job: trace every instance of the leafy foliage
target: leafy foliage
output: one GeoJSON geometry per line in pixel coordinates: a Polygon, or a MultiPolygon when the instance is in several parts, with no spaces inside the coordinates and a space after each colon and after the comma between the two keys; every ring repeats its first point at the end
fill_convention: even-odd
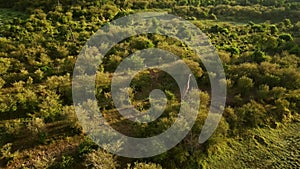
{"type": "MultiPolygon", "coordinates": [[[[6,161],[3,167],[10,168],[52,168],[126,168],[143,169],[166,168],[218,168],[225,167],[216,160],[229,164],[234,168],[263,168],[263,163],[270,167],[284,167],[279,160],[273,159],[272,164],[257,149],[261,148],[269,157],[266,147],[271,146],[279,154],[277,150],[281,143],[276,146],[271,145],[271,141],[275,142],[273,130],[284,132],[280,125],[292,125],[299,120],[300,96],[300,44],[299,2],[292,0],[234,0],[169,0],[161,2],[157,0],[143,1],[128,0],[98,1],[90,0],[82,1],[60,0],[14,0],[8,1],[0,0],[0,6],[11,9],[0,9],[0,132],[1,160],[6,161]],[[103,25],[112,20],[141,10],[164,11],[178,15],[191,21],[207,34],[222,59],[227,79],[219,83],[227,84],[228,90],[227,103],[223,117],[214,135],[205,143],[200,145],[196,134],[200,132],[207,116],[210,96],[209,74],[201,61],[189,47],[176,39],[154,34],[143,34],[126,39],[111,49],[100,65],[94,65],[93,51],[85,56],[90,62],[84,68],[88,69],[97,68],[96,85],[96,96],[100,103],[86,102],[83,106],[91,107],[96,113],[99,108],[107,120],[113,127],[131,136],[141,137],[157,135],[173,124],[180,106],[180,94],[177,85],[169,75],[159,70],[145,70],[135,76],[128,89],[121,89],[130,91],[131,103],[138,109],[145,112],[149,107],[149,94],[155,87],[164,90],[168,100],[166,111],[154,122],[147,124],[130,122],[121,118],[117,113],[112,100],[110,88],[112,74],[120,63],[127,57],[138,50],[154,47],[169,51],[183,59],[195,76],[201,90],[189,91],[201,96],[201,105],[196,123],[192,130],[181,143],[166,153],[152,158],[138,160],[116,157],[102,150],[88,138],[72,148],[73,152],[65,154],[61,149],[60,158],[53,161],[46,155],[40,158],[39,146],[48,146],[62,140],[68,140],[79,135],[85,137],[72,106],[71,77],[77,57],[86,40],[103,25]],[[240,148],[243,153],[240,157],[229,156],[226,151],[237,153],[240,148]],[[261,165],[253,161],[260,158],[262,158],[261,165]],[[34,160],[29,160],[32,156],[39,156],[34,160]],[[32,149],[28,156],[26,149],[32,149]],[[256,150],[248,152],[252,146],[256,150]],[[17,162],[22,159],[30,162],[17,162]],[[18,10],[24,13],[17,12],[12,10],[18,10]],[[84,161],[77,165],[80,160],[84,161]]],[[[145,67],[144,60],[137,56],[129,59],[133,67],[145,67]]],[[[297,136],[293,137],[288,133],[290,142],[296,145],[297,136]]],[[[293,168],[299,167],[299,161],[290,160],[293,168]]],[[[91,126],[97,123],[87,119],[86,123],[91,126]]],[[[184,107],[190,112],[194,107],[184,107]]],[[[85,83],[84,78],[80,83],[85,83]]]]}

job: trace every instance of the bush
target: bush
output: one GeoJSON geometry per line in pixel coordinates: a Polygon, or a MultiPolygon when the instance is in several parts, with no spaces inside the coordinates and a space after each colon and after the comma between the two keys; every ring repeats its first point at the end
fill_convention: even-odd
{"type": "Polygon", "coordinates": [[[80,152],[78,152],[80,156],[82,156],[86,154],[90,153],[98,149],[99,146],[95,143],[89,138],[86,138],[84,142],[83,142],[79,145],[79,149],[78,151],[80,152]]]}
{"type": "Polygon", "coordinates": [[[240,121],[240,128],[245,128],[249,127],[252,128],[261,127],[267,124],[264,122],[267,120],[266,117],[266,110],[264,106],[254,101],[252,101],[248,103],[237,109],[237,112],[238,116],[241,120],[240,121]]]}
{"type": "Polygon", "coordinates": [[[38,105],[40,109],[38,113],[37,112],[38,116],[39,117],[43,119],[47,122],[49,122],[57,120],[61,115],[62,109],[62,104],[61,106],[59,95],[52,91],[47,91],[41,99],[43,101],[38,105]]]}
{"type": "Polygon", "coordinates": [[[69,156],[62,156],[62,160],[61,162],[57,162],[53,164],[49,167],[47,168],[50,169],[68,169],[72,167],[73,164],[74,166],[74,162],[75,162],[73,157],[69,156]]]}
{"type": "Polygon", "coordinates": [[[147,1],[137,1],[133,2],[133,4],[132,9],[147,9],[147,8],[149,4],[149,2],[147,1]]]}
{"type": "Polygon", "coordinates": [[[281,34],[280,36],[279,34],[279,39],[287,41],[292,41],[293,39],[293,37],[289,34],[281,34]]]}
{"type": "Polygon", "coordinates": [[[149,163],[135,162],[133,165],[129,164],[127,168],[128,169],[162,169],[162,168],[159,164],[149,163]]]}
{"type": "Polygon", "coordinates": [[[32,121],[31,121],[27,124],[27,128],[30,132],[31,133],[31,137],[35,139],[39,139],[37,140],[41,143],[45,143],[46,139],[45,126],[45,124],[43,120],[39,118],[33,118],[32,121]]]}
{"type": "Polygon", "coordinates": [[[85,155],[84,157],[84,161],[83,163],[86,168],[95,169],[116,169],[117,165],[118,167],[116,160],[114,156],[104,151],[99,149],[100,150],[94,150],[90,153],[85,155]]]}
{"type": "Polygon", "coordinates": [[[12,147],[12,143],[7,143],[9,144],[6,144],[2,147],[0,149],[0,160],[3,159],[4,159],[6,163],[8,163],[12,161],[13,161],[13,160],[16,156],[18,153],[19,152],[12,153],[11,151],[12,147]]]}
{"type": "Polygon", "coordinates": [[[266,56],[265,53],[259,50],[256,50],[252,55],[252,60],[257,63],[258,63],[262,62],[266,60],[266,56]]]}

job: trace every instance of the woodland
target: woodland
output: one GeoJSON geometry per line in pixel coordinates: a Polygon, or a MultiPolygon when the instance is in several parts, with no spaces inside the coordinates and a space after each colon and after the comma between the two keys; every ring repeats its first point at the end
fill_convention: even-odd
{"type": "MultiPolygon", "coordinates": [[[[300,0],[125,0],[0,0],[0,168],[16,169],[177,169],[242,168],[300,168],[300,18],[300,0]],[[132,104],[141,111],[149,109],[149,94],[153,89],[160,88],[168,98],[167,107],[163,114],[155,121],[147,124],[131,122],[121,117],[114,105],[111,94],[110,87],[113,73],[124,58],[139,50],[150,48],[159,48],[173,53],[181,58],[190,68],[200,89],[190,91],[201,97],[199,113],[194,126],[185,138],[175,147],[164,153],[153,157],[140,159],[120,157],[104,150],[91,139],[81,127],[88,124],[79,123],[73,104],[72,95],[72,77],[76,61],[80,52],[88,39],[103,26],[118,18],[132,14],[145,11],[150,12],[166,12],[188,20],[199,28],[205,33],[216,50],[222,62],[226,76],[227,94],[225,110],[217,128],[212,137],[202,144],[198,144],[198,137],[208,113],[211,97],[209,75],[201,61],[192,49],[173,38],[155,34],[143,34],[126,39],[113,47],[99,64],[95,88],[98,103],[86,102],[83,106],[99,108],[106,119],[116,130],[133,137],[150,137],[163,132],[173,124],[180,107],[180,94],[173,78],[161,70],[152,70],[159,76],[154,80],[149,71],[140,72],[132,81],[129,88],[132,104]]],[[[131,63],[137,66],[144,66],[143,59],[133,58],[131,63]]]]}

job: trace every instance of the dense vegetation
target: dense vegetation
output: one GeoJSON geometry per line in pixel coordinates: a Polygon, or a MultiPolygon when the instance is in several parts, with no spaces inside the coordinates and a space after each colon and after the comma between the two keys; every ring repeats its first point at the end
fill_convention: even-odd
{"type": "MultiPolygon", "coordinates": [[[[224,168],[228,164],[228,168],[280,168],[285,167],[300,168],[298,143],[300,136],[295,129],[299,128],[300,95],[300,3],[296,0],[194,0],[138,1],[134,0],[120,1],[103,1],[88,0],[82,1],[60,0],[0,0],[0,18],[0,164],[2,168],[98,168],[102,169],[121,168],[151,169],[160,168],[224,168]],[[161,155],[145,159],[132,159],[115,156],[106,152],[100,148],[87,137],[77,121],[72,102],[71,77],[77,56],[88,38],[107,22],[125,15],[141,11],[166,11],[189,20],[206,33],[217,50],[225,68],[228,90],[227,102],[224,115],[214,135],[204,144],[198,145],[198,136],[208,111],[210,96],[208,74],[200,61],[192,50],[178,41],[171,38],[152,34],[139,35],[122,41],[111,50],[100,67],[97,78],[101,83],[96,86],[96,97],[101,100],[98,104],[107,120],[119,130],[128,135],[142,137],[155,135],[166,129],[174,121],[179,104],[178,91],[172,78],[163,72],[155,69],[159,76],[153,85],[149,85],[153,80],[147,71],[140,73],[131,84],[132,98],[136,107],[142,110],[149,106],[147,100],[149,93],[140,91],[150,91],[154,88],[158,87],[165,91],[168,98],[168,109],[157,121],[148,125],[132,123],[122,119],[114,108],[110,91],[111,74],[125,57],[138,50],[154,47],[170,51],[179,56],[190,66],[201,89],[193,92],[201,96],[201,112],[193,129],[183,141],[171,150],[161,155]],[[278,132],[287,137],[279,136],[278,132]]],[[[136,64],[142,64],[142,60],[132,60],[136,64]]],[[[94,106],[91,102],[85,106],[94,106]]]]}

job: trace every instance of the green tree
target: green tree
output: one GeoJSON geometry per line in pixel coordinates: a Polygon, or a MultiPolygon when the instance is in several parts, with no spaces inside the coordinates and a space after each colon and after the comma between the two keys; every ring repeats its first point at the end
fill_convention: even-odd
{"type": "Polygon", "coordinates": [[[243,128],[252,127],[259,127],[267,125],[265,122],[266,120],[266,110],[263,105],[260,104],[252,100],[248,103],[237,109],[237,114],[240,120],[240,122],[239,127],[243,128]]]}
{"type": "Polygon", "coordinates": [[[257,63],[260,63],[266,60],[267,58],[266,59],[266,55],[263,51],[259,50],[256,50],[252,55],[252,60],[257,63]]]}
{"type": "Polygon", "coordinates": [[[280,99],[275,100],[275,103],[276,107],[274,111],[273,109],[273,115],[276,119],[277,120],[284,123],[291,122],[293,118],[292,119],[292,115],[291,112],[289,108],[290,106],[290,102],[287,100],[282,98],[278,98],[280,99]]]}
{"type": "Polygon", "coordinates": [[[244,96],[248,95],[250,91],[251,91],[254,86],[254,83],[252,79],[245,76],[242,76],[237,82],[237,86],[239,90],[244,96]]]}

